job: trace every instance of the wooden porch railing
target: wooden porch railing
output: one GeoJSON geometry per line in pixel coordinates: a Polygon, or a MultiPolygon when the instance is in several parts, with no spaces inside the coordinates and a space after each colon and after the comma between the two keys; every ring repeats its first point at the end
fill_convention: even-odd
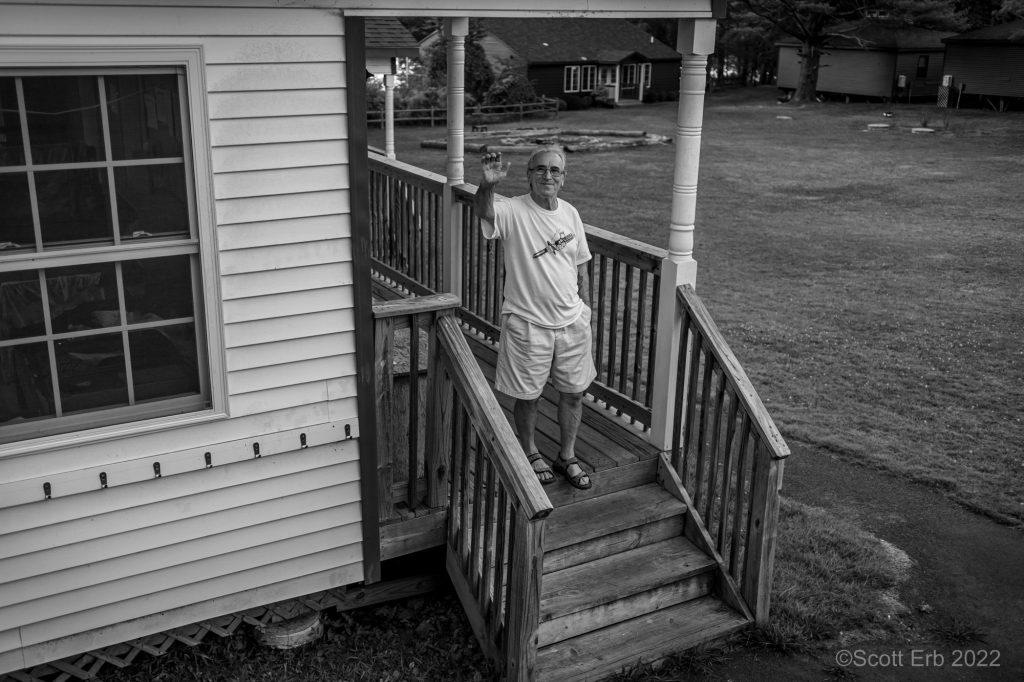
{"type": "Polygon", "coordinates": [[[400,509],[413,513],[418,507],[438,508],[447,505],[448,462],[437,449],[428,447],[437,424],[431,411],[434,406],[429,397],[436,380],[434,373],[436,362],[434,344],[439,318],[452,315],[460,302],[454,294],[439,294],[415,298],[394,300],[373,305],[375,350],[374,381],[377,411],[377,460],[380,521],[386,522],[400,517],[400,509]]]}
{"type": "Polygon", "coordinates": [[[446,567],[479,641],[492,659],[504,665],[503,680],[531,680],[535,660],[543,554],[544,520],[553,509],[466,341],[461,325],[452,313],[460,301],[451,293],[385,302],[374,306],[376,355],[375,376],[378,422],[378,474],[381,521],[397,519],[397,509],[448,508],[446,567]]]}
{"type": "Polygon", "coordinates": [[[424,294],[439,292],[442,287],[442,234],[444,177],[401,162],[370,154],[369,161],[370,213],[371,229],[371,255],[375,262],[374,267],[383,278],[410,292],[424,294]]]}
{"type": "Polygon", "coordinates": [[[447,569],[478,638],[488,655],[504,666],[503,680],[532,680],[535,661],[543,560],[544,520],[554,509],[541,487],[473,355],[460,326],[451,316],[438,320],[436,348],[438,363],[433,401],[437,404],[434,447],[451,455],[451,493],[447,537],[447,569]]]}
{"type": "MultiPolygon", "coordinates": [[[[650,427],[652,399],[651,391],[661,264],[667,252],[587,224],[588,243],[594,256],[588,267],[596,321],[595,358],[599,374],[589,393],[643,429],[650,427]]],[[[370,175],[372,252],[381,277],[417,295],[440,291],[443,263],[442,228],[444,177],[372,154],[369,160],[370,175]]],[[[464,302],[459,314],[469,327],[491,341],[497,340],[504,273],[500,242],[482,239],[472,203],[476,186],[464,184],[453,188],[453,195],[462,210],[463,239],[462,288],[456,292],[464,302]]]]}
{"type": "Polygon", "coordinates": [[[784,462],[790,451],[746,375],[693,288],[687,285],[677,288],[677,301],[682,313],[682,340],[680,344],[671,464],[692,502],[692,511],[701,519],[710,549],[727,577],[727,590],[739,595],[758,623],[767,623],[779,501],[784,462]]]}

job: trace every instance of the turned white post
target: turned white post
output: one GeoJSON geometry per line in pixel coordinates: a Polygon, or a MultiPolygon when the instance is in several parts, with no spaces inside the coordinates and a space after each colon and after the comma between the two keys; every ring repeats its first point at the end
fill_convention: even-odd
{"type": "Polygon", "coordinates": [[[679,102],[675,135],[675,161],[667,256],[662,264],[653,393],[650,441],[664,452],[671,448],[673,426],[671,417],[676,397],[676,382],[681,329],[681,319],[675,293],[678,286],[685,284],[695,286],[697,263],[693,257],[694,232],[698,170],[706,77],[707,55],[714,53],[716,19],[679,19],[677,49],[682,55],[679,102]]]}
{"type": "Polygon", "coordinates": [[[385,113],[385,154],[388,159],[396,159],[395,146],[394,119],[394,92],[396,77],[394,74],[384,74],[384,81],[385,113]]]}
{"type": "Polygon", "coordinates": [[[462,240],[461,209],[452,192],[453,185],[464,183],[465,57],[465,38],[468,33],[468,17],[445,18],[445,33],[448,40],[447,49],[447,145],[446,184],[444,192],[445,222],[443,237],[443,289],[461,296],[462,280],[462,240]]]}

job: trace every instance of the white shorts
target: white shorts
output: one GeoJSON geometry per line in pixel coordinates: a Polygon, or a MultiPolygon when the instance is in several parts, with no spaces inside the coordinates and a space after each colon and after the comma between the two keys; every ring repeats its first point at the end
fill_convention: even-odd
{"type": "Polygon", "coordinates": [[[586,390],[598,374],[592,356],[591,309],[585,306],[577,321],[563,328],[552,329],[537,325],[515,314],[508,313],[501,316],[501,333],[496,370],[495,389],[516,399],[533,400],[540,396],[546,381],[550,377],[555,388],[562,393],[580,393],[586,390]]]}

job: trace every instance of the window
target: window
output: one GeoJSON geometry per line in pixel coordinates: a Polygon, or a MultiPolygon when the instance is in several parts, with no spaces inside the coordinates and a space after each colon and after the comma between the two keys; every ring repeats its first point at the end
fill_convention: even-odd
{"type": "Polygon", "coordinates": [[[566,66],[564,69],[564,82],[563,87],[565,93],[578,92],[580,88],[580,66],[566,66]]]}
{"type": "Polygon", "coordinates": [[[645,88],[651,88],[652,70],[652,63],[643,63],[641,66],[642,79],[642,83],[645,88]]]}
{"type": "Polygon", "coordinates": [[[0,213],[0,443],[209,408],[211,393],[203,330],[200,253],[185,73],[183,67],[76,71],[0,70],[0,196],[0,213]]]}
{"type": "Polygon", "coordinates": [[[916,75],[917,79],[925,79],[928,73],[929,57],[928,55],[919,55],[917,64],[916,75]]]}
{"type": "Polygon", "coordinates": [[[599,80],[602,85],[615,85],[616,83],[617,67],[601,66],[599,73],[599,80]]]}
{"type": "Polygon", "coordinates": [[[580,90],[586,92],[590,92],[596,89],[597,68],[596,65],[583,65],[581,73],[581,83],[580,90]]]}
{"type": "Polygon", "coordinates": [[[637,84],[637,64],[626,64],[624,68],[623,84],[632,86],[637,84]]]}

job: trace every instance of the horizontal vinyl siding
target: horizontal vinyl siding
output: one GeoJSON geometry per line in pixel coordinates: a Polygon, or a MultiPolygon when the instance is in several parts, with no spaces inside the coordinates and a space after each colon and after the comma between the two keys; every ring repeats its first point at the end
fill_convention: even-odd
{"type": "Polygon", "coordinates": [[[186,8],[4,5],[0,45],[202,46],[210,147],[194,153],[209,156],[212,179],[220,281],[207,298],[223,315],[224,360],[228,392],[227,419],[200,421],[175,429],[81,444],[72,442],[19,458],[0,459],[0,673],[266,603],[356,582],[363,579],[355,357],[355,338],[344,44],[340,12],[318,9],[186,8]],[[49,483],[53,499],[43,500],[43,483],[49,483]],[[100,488],[99,473],[105,474],[108,488],[100,488]]]}
{"type": "Polygon", "coordinates": [[[965,85],[965,94],[1013,97],[1024,97],[1024,45],[971,45],[954,43],[947,45],[944,73],[953,75],[955,88],[965,85]]]}
{"type": "Polygon", "coordinates": [[[877,97],[890,97],[892,93],[895,54],[877,51],[843,50],[834,49],[822,56],[817,87],[817,91],[877,97]]]}

